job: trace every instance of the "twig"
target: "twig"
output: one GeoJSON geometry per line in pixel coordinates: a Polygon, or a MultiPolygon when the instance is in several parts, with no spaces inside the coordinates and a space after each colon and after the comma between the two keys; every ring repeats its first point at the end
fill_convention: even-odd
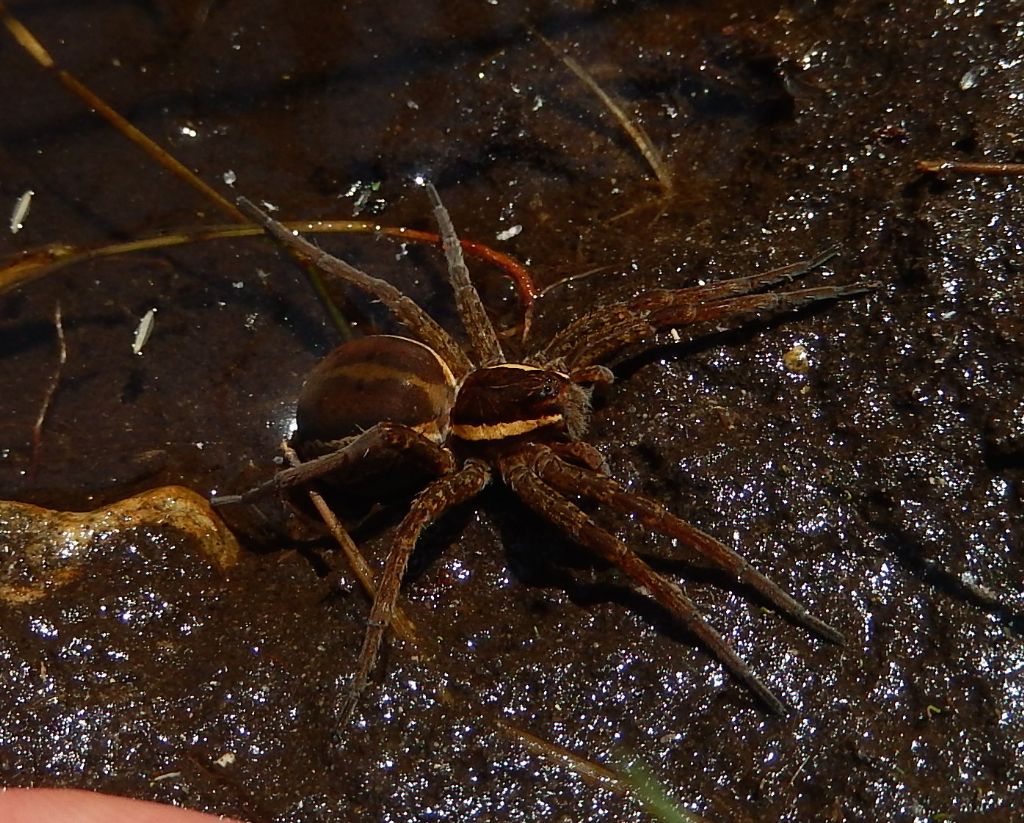
{"type": "MultiPolygon", "coordinates": [[[[313,489],[307,489],[308,496],[341,549],[350,567],[371,601],[376,597],[376,589],[371,568],[354,542],[322,496],[313,489]]],[[[417,637],[413,623],[396,604],[391,625],[394,631],[403,641],[416,645],[417,637]]],[[[300,465],[302,461],[286,441],[282,446],[285,456],[292,467],[300,465]]]]}
{"type": "Polygon", "coordinates": [[[544,759],[553,764],[567,768],[589,784],[609,791],[621,796],[630,793],[629,787],[618,773],[594,761],[579,755],[560,745],[544,739],[489,712],[487,716],[491,723],[510,738],[517,741],[533,754],[544,759]]]}
{"type": "MultiPolygon", "coordinates": [[[[44,69],[53,73],[60,83],[82,102],[110,123],[116,130],[164,168],[199,192],[226,215],[243,224],[247,220],[237,207],[119,113],[74,75],[57,65],[54,59],[40,42],[7,8],[4,2],[0,0],[0,20],[21,47],[44,69]]],[[[335,325],[343,335],[347,334],[348,324],[329,296],[318,271],[306,267],[306,273],[311,285],[335,325]]]]}
{"type": "Polygon", "coordinates": [[[798,776],[800,775],[804,768],[811,758],[811,755],[807,755],[801,762],[796,769],[788,782],[787,787],[791,788],[794,784],[798,776]]]}
{"type": "MultiPolygon", "coordinates": [[[[620,795],[637,795],[636,790],[614,771],[551,741],[546,740],[497,716],[492,709],[471,697],[469,701],[480,720],[491,725],[508,738],[521,744],[532,754],[556,765],[569,769],[588,783],[620,795]]],[[[312,489],[307,489],[309,498],[341,548],[352,570],[371,599],[375,598],[376,590],[371,569],[354,542],[321,495],[312,489]]],[[[417,638],[413,624],[396,604],[390,627],[406,642],[416,645],[417,638]]],[[[301,460],[286,441],[281,447],[291,466],[301,465],[301,460]]],[[[458,701],[446,690],[440,690],[436,696],[441,704],[451,704],[458,701]]],[[[451,669],[441,661],[440,670],[446,673],[451,669]]],[[[427,662],[420,654],[421,662],[427,662]]]]}
{"type": "MultiPolygon", "coordinates": [[[[537,296],[543,298],[550,292],[567,284],[573,283],[598,273],[612,269],[613,265],[605,265],[590,269],[584,272],[564,277],[545,287],[537,296]]],[[[521,342],[525,343],[532,329],[536,305],[532,300],[524,312],[521,337],[521,342]]],[[[0,289],[2,289],[2,270],[0,270],[0,289]]]]}
{"type": "MultiPolygon", "coordinates": [[[[9,11],[4,2],[0,0],[0,20],[16,41],[40,66],[54,75],[62,85],[87,106],[109,122],[117,131],[170,172],[200,193],[230,218],[241,223],[246,223],[247,219],[236,206],[120,114],[96,93],[70,72],[60,66],[37,38],[9,11]]],[[[527,270],[516,261],[488,247],[469,241],[463,241],[462,245],[466,252],[484,258],[501,267],[515,282],[525,310],[529,308],[535,296],[532,280],[527,270]]],[[[348,336],[348,323],[330,297],[320,274],[316,269],[304,267],[308,279],[332,320],[343,336],[348,336]]],[[[377,228],[380,233],[441,245],[440,238],[430,233],[407,230],[400,228],[377,228]]],[[[0,289],[4,285],[0,277],[0,289]]]]}
{"type": "Polygon", "coordinates": [[[58,344],[58,361],[50,380],[32,431],[32,452],[29,471],[29,480],[35,479],[42,439],[42,429],[54,395],[58,387],[63,367],[67,359],[67,346],[62,321],[61,307],[59,301],[55,305],[54,320],[58,344]]]}
{"type": "MultiPolygon", "coordinates": [[[[93,247],[74,247],[61,244],[53,244],[9,257],[10,262],[0,263],[0,293],[47,275],[61,268],[95,259],[215,240],[262,236],[265,230],[255,224],[223,225],[171,230],[125,242],[93,247]]],[[[398,226],[386,226],[364,221],[288,221],[283,224],[288,228],[308,235],[324,233],[344,233],[382,235],[401,241],[441,246],[441,239],[437,234],[398,226]]],[[[466,254],[498,267],[513,281],[521,302],[525,309],[531,308],[537,294],[530,272],[518,260],[476,241],[461,239],[461,244],[466,254]]]]}
{"type": "MultiPolygon", "coordinates": [[[[616,772],[589,759],[514,725],[494,714],[493,710],[471,698],[470,702],[481,720],[492,725],[507,737],[520,743],[531,753],[552,763],[569,769],[589,783],[621,795],[630,794],[630,789],[616,772]]],[[[352,570],[371,599],[375,597],[376,590],[371,569],[354,542],[320,494],[310,488],[307,493],[324,522],[341,548],[352,570]]],[[[395,633],[408,643],[416,644],[417,638],[413,624],[397,605],[392,618],[391,626],[395,633]]],[[[286,441],[281,447],[291,466],[301,465],[301,460],[286,441]]],[[[447,704],[456,702],[451,694],[443,690],[437,696],[440,703],[447,704]]],[[[448,666],[442,665],[440,670],[448,672],[448,666]]]]}
{"type": "Polygon", "coordinates": [[[11,14],[4,3],[0,1],[0,19],[18,43],[41,67],[53,73],[62,85],[107,121],[119,132],[174,175],[199,191],[226,214],[242,223],[246,219],[233,204],[200,179],[190,170],[117,112],[99,96],[69,72],[57,66],[55,60],[45,48],[25,26],[11,14]]]}
{"type": "Polygon", "coordinates": [[[918,160],[915,164],[918,171],[926,173],[939,173],[947,171],[960,174],[975,174],[999,176],[1005,175],[1009,176],[1024,175],[1024,163],[1003,163],[933,160],[918,160]]]}

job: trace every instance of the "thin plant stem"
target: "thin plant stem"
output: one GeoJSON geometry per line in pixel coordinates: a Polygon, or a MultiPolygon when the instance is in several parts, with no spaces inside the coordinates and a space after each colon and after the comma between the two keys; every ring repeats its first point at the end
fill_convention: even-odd
{"type": "Polygon", "coordinates": [[[570,55],[557,49],[545,36],[531,26],[531,33],[553,53],[601,102],[632,141],[648,164],[662,188],[664,197],[668,197],[673,193],[675,185],[673,177],[660,152],[644,129],[641,124],[630,118],[584,67],[570,55]]]}

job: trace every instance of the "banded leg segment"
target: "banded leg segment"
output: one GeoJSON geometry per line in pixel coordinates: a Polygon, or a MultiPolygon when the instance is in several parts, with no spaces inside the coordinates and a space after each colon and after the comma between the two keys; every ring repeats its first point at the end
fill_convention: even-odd
{"type": "Polygon", "coordinates": [[[733,327],[754,318],[798,309],[815,302],[852,296],[879,288],[879,283],[871,283],[739,296],[711,302],[696,301],[692,295],[675,292],[651,292],[636,300],[643,303],[642,309],[620,303],[605,310],[605,322],[601,328],[592,330],[575,338],[557,340],[559,345],[546,351],[547,357],[556,354],[575,369],[593,364],[626,347],[648,340],[661,330],[676,326],[683,326],[725,320],[733,327]]]}
{"type": "Polygon", "coordinates": [[[545,482],[537,473],[536,460],[546,449],[539,447],[533,450],[517,453],[501,459],[500,466],[503,479],[527,505],[547,520],[554,523],[579,544],[620,569],[629,577],[637,591],[652,598],[712,651],[731,673],[776,714],[785,714],[785,706],[752,671],[738,655],[726,639],[707,623],[694,604],[675,583],[655,571],[621,541],[597,525],[580,509],[545,482]]]}
{"type": "Polygon", "coordinates": [[[823,637],[837,644],[846,643],[841,632],[816,617],[784,590],[725,544],[669,512],[657,502],[627,492],[614,480],[604,475],[565,462],[550,454],[537,457],[536,469],[541,478],[562,493],[575,492],[607,505],[619,512],[635,513],[643,525],[666,536],[673,537],[690,546],[719,568],[731,573],[740,580],[755,589],[779,609],[801,624],[823,637]]]}
{"type": "Polygon", "coordinates": [[[782,283],[790,283],[818,269],[838,255],[838,248],[834,246],[827,249],[814,258],[800,261],[768,271],[731,278],[725,280],[679,290],[700,298],[702,301],[719,300],[748,294],[755,291],[782,283]]]}
{"type": "Polygon", "coordinates": [[[261,227],[279,243],[323,272],[355,287],[384,304],[395,319],[407,328],[421,341],[438,353],[457,376],[462,377],[472,369],[473,365],[456,341],[416,303],[388,282],[368,274],[339,258],[334,257],[293,232],[245,198],[238,198],[237,206],[248,218],[261,227]]]}
{"type": "Polygon", "coordinates": [[[406,452],[426,465],[431,466],[438,475],[452,472],[456,466],[450,452],[412,429],[402,425],[383,421],[365,432],[342,443],[336,450],[278,472],[266,482],[240,495],[224,496],[217,498],[212,502],[216,505],[248,503],[269,492],[282,490],[304,484],[324,475],[350,468],[370,452],[386,449],[406,452]]]}
{"type": "Polygon", "coordinates": [[[393,547],[389,553],[382,573],[348,694],[341,706],[341,723],[348,723],[361,694],[367,685],[385,633],[392,621],[400,588],[410,557],[423,530],[450,509],[470,499],[484,489],[491,477],[490,468],[480,460],[470,459],[457,472],[439,478],[426,487],[414,500],[409,511],[398,526],[393,547]]]}
{"type": "Polygon", "coordinates": [[[432,204],[434,216],[439,228],[448,267],[449,279],[455,295],[457,310],[468,335],[475,355],[480,366],[491,366],[506,362],[498,337],[478,293],[470,280],[461,245],[449,214],[432,183],[427,183],[426,188],[432,204]]]}
{"type": "MultiPolygon", "coordinates": [[[[801,261],[765,272],[731,278],[723,281],[673,290],[665,289],[649,290],[636,297],[617,304],[627,314],[642,316],[671,301],[680,302],[707,303],[744,295],[785,282],[789,283],[819,268],[838,254],[837,247],[831,247],[813,259],[801,261]]],[[[566,347],[572,348],[570,341],[576,341],[595,335],[607,327],[611,319],[606,308],[583,315],[559,332],[547,347],[547,355],[551,359],[567,355],[566,347]]]]}

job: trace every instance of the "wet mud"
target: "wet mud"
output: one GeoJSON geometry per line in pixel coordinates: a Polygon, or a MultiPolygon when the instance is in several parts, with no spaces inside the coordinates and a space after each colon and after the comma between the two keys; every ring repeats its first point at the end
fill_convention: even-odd
{"type": "MultiPolygon", "coordinates": [[[[651,820],[637,796],[657,790],[700,820],[1010,820],[1024,800],[1024,549],[1023,180],[1018,176],[918,172],[915,160],[1024,162],[1024,32],[1017,3],[925,2],[906,8],[868,2],[435,3],[100,3],[17,4],[14,10],[61,63],[218,190],[272,203],[287,219],[363,219],[430,230],[429,206],[415,176],[434,179],[461,234],[525,261],[538,287],[537,340],[596,305],[652,287],[680,287],[791,263],[837,244],[841,254],[807,281],[812,285],[881,280],[876,292],[638,353],[616,365],[617,383],[598,398],[590,436],[618,478],[731,545],[848,637],[845,647],[826,643],[786,620],[746,588],[703,568],[676,545],[625,524],[619,533],[683,588],[791,710],[772,717],[702,646],[497,487],[434,526],[414,558],[402,601],[419,642],[393,642],[350,727],[336,717],[370,606],[330,543],[246,542],[233,565],[214,562],[166,518],[110,526],[67,576],[68,542],[52,542],[53,563],[24,567],[24,519],[0,516],[4,571],[34,595],[0,605],[0,778],[6,785],[88,787],[261,821],[486,819],[651,820]],[[650,136],[674,181],[670,197],[608,110],[531,31],[568,51],[650,136]]],[[[305,373],[339,338],[299,270],[262,238],[202,242],[85,262],[0,292],[0,499],[86,512],[174,483],[206,496],[239,492],[272,472],[305,373]],[[134,353],[139,321],[155,307],[153,331],[134,353]],[[59,366],[58,303],[66,360],[59,366]],[[37,444],[32,431],[50,394],[37,444]]],[[[55,243],[89,247],[225,221],[207,201],[155,165],[45,73],[3,32],[0,49],[0,211],[34,191],[20,232],[0,231],[2,255],[55,243]]],[[[318,243],[399,286],[450,327],[455,320],[437,252],[372,236],[319,236],[318,243]]],[[[514,325],[520,305],[500,271],[471,264],[493,314],[514,325]]],[[[345,308],[358,333],[396,330],[377,306],[353,296],[345,308]]],[[[356,535],[373,564],[383,562],[395,518],[379,517],[356,535]]]]}

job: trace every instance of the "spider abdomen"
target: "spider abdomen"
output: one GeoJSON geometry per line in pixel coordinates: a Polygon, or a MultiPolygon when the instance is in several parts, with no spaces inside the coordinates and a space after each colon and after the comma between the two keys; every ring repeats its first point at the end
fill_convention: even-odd
{"type": "Polygon", "coordinates": [[[436,443],[441,444],[447,436],[449,415],[455,398],[455,380],[450,369],[432,349],[414,340],[397,336],[377,335],[351,340],[335,348],[312,370],[298,399],[296,415],[297,427],[296,442],[330,444],[361,433],[378,423],[386,421],[407,426],[436,443]]]}

